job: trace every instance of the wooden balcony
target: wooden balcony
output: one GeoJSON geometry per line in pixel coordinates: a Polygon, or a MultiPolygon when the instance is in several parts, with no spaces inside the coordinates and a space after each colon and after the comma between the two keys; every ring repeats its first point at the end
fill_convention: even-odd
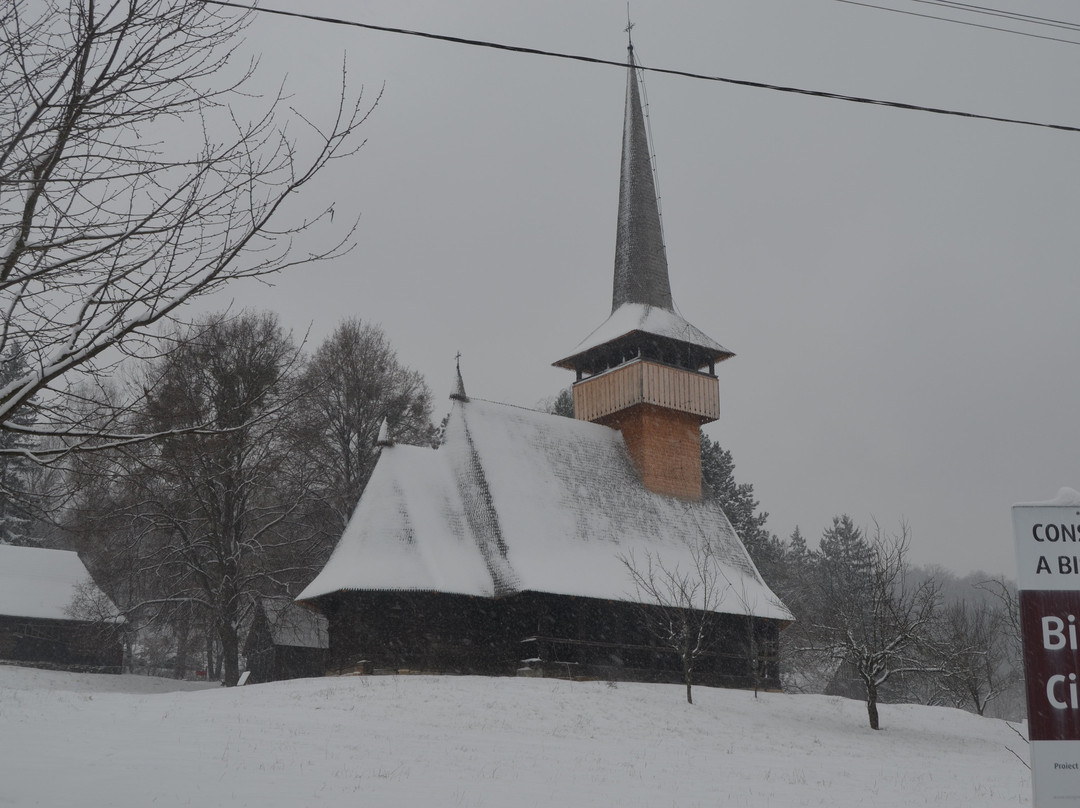
{"type": "Polygon", "coordinates": [[[673,367],[648,360],[637,359],[616,368],[578,382],[573,386],[574,414],[577,419],[593,421],[640,404],[648,404],[697,416],[703,424],[717,420],[720,414],[720,404],[718,382],[715,376],[673,367]]]}

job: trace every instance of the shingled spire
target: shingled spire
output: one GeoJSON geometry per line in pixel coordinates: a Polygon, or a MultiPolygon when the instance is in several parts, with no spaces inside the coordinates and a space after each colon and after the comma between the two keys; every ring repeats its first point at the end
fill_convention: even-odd
{"type": "Polygon", "coordinates": [[[621,163],[621,172],[613,288],[612,313],[625,303],[636,303],[673,310],[666,254],[652,165],[635,64],[633,43],[628,45],[628,65],[621,163]]]}
{"type": "Polygon", "coordinates": [[[577,346],[573,354],[553,364],[577,371],[579,382],[585,375],[602,373],[636,357],[654,360],[667,365],[694,371],[704,368],[712,375],[716,363],[731,357],[732,353],[688,322],[674,309],[667,260],[639,86],[634,50],[631,43],[628,48],[628,64],[620,172],[620,188],[611,315],[605,322],[577,346]]]}
{"type": "Polygon", "coordinates": [[[466,392],[461,372],[460,363],[461,354],[460,352],[455,356],[456,362],[455,375],[452,383],[452,387],[450,395],[450,399],[465,402],[469,400],[466,392]]]}
{"type": "Polygon", "coordinates": [[[620,188],[612,306],[610,317],[575,348],[574,353],[554,364],[577,372],[573,393],[575,417],[619,429],[647,489],[693,501],[701,497],[700,425],[718,419],[720,406],[715,364],[734,355],[684,319],[673,307],[665,249],[632,43],[629,50],[621,161],[620,188]]]}

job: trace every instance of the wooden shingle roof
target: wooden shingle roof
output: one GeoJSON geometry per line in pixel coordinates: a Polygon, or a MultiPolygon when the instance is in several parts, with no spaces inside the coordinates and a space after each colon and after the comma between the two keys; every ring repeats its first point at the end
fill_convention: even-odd
{"type": "Polygon", "coordinates": [[[717,501],[690,502],[650,492],[641,482],[619,432],[604,426],[476,399],[455,402],[446,430],[446,442],[437,449],[400,445],[384,448],[363,497],[327,565],[297,599],[310,600],[336,592],[352,590],[397,590],[430,591],[491,597],[528,591],[630,601],[638,599],[622,558],[650,554],[670,568],[690,569],[694,547],[708,541],[719,560],[731,591],[717,611],[789,620],[790,613],[764,583],[717,501]]]}

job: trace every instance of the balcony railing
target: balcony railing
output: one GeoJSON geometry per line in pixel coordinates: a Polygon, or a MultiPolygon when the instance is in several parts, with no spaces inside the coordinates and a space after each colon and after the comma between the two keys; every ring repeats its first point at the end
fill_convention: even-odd
{"type": "Polygon", "coordinates": [[[577,382],[573,389],[575,415],[578,419],[592,421],[638,404],[649,404],[699,416],[705,423],[719,419],[720,407],[718,382],[715,376],[674,367],[643,359],[637,359],[619,367],[577,382]]]}

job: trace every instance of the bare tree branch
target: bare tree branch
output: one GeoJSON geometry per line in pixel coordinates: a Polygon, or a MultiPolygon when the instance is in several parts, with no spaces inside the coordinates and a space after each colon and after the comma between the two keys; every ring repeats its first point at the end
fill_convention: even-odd
{"type": "MultiPolygon", "coordinates": [[[[0,357],[17,345],[28,359],[26,372],[0,386],[0,431],[19,429],[18,413],[36,405],[41,413],[32,434],[68,437],[77,451],[96,447],[71,391],[74,378],[100,375],[190,299],[216,291],[233,278],[262,277],[296,265],[341,255],[350,248],[351,228],[315,252],[296,253],[294,238],[332,213],[330,206],[293,223],[281,223],[285,205],[326,166],[358,150],[357,131],[373,107],[348,96],[343,70],[340,102],[328,126],[321,128],[287,105],[281,92],[249,119],[240,112],[258,105],[248,89],[256,64],[233,67],[247,16],[211,9],[198,0],[12,0],[0,10],[0,165],[0,357]],[[302,124],[290,132],[284,124],[288,117],[302,124]]],[[[0,450],[39,460],[55,456],[0,445],[0,450]]],[[[115,447],[128,438],[110,434],[100,445],[115,447]]],[[[129,436],[138,442],[157,435],[129,436]]]]}
{"type": "Polygon", "coordinates": [[[809,600],[808,616],[795,625],[802,644],[792,649],[797,653],[828,659],[842,670],[848,667],[863,685],[871,729],[880,727],[877,705],[880,688],[892,678],[943,670],[923,652],[928,646],[939,600],[935,583],[931,578],[913,587],[908,584],[906,555],[910,537],[908,525],[902,521],[898,534],[885,534],[877,524],[870,542],[844,516],[834,521],[833,531],[826,531],[813,579],[815,590],[809,600]]]}

